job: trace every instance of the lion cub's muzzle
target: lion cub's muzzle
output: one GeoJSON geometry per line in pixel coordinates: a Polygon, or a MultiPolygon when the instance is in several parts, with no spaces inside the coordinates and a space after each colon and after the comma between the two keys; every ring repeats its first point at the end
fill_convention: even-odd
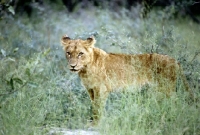
{"type": "Polygon", "coordinates": [[[81,71],[80,70],[77,66],[77,64],[69,64],[70,68],[69,66],[70,70],[70,71],[75,72],[81,71]]]}

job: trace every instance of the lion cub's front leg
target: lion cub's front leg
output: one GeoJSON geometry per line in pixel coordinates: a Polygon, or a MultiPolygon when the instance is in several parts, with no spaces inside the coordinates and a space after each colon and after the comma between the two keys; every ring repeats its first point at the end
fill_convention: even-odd
{"type": "Polygon", "coordinates": [[[100,88],[95,88],[91,89],[88,89],[88,92],[91,100],[92,106],[93,120],[92,124],[95,125],[97,125],[100,118],[101,117],[105,107],[106,101],[107,98],[109,93],[104,89],[103,90],[100,88]]]}

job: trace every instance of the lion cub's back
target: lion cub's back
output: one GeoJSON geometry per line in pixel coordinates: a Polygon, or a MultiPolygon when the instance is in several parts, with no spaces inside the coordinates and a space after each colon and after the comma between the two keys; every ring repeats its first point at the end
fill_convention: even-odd
{"type": "Polygon", "coordinates": [[[175,78],[176,80],[176,71],[179,70],[179,65],[176,61],[176,60],[166,55],[156,54],[157,53],[151,54],[138,54],[134,55],[118,54],[113,54],[111,53],[107,59],[106,58],[105,64],[107,72],[112,70],[117,75],[118,75],[123,78],[127,78],[128,76],[129,80],[135,79],[133,80],[149,80],[149,81],[156,76],[174,80],[175,78]]]}
{"type": "Polygon", "coordinates": [[[111,68],[114,68],[115,66],[120,67],[123,65],[128,66],[137,66],[141,68],[144,67],[148,68],[159,67],[167,68],[172,67],[174,68],[174,66],[179,66],[175,59],[172,58],[167,55],[155,54],[157,53],[149,54],[137,54],[133,55],[127,54],[118,54],[110,53],[107,58],[105,62],[107,63],[105,63],[108,67],[111,66],[111,68]]]}

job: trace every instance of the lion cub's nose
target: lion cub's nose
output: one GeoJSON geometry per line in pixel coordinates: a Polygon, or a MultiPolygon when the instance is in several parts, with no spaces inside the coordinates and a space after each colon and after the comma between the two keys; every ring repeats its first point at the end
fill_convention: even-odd
{"type": "Polygon", "coordinates": [[[76,66],[76,64],[70,64],[71,68],[73,68],[73,70],[76,66]]]}

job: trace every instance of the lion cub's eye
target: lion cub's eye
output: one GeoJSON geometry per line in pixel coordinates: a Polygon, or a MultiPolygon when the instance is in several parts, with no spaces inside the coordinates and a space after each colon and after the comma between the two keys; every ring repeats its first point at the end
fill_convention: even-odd
{"type": "Polygon", "coordinates": [[[82,52],[81,51],[78,55],[79,56],[81,56],[85,53],[82,52]]]}
{"type": "Polygon", "coordinates": [[[70,52],[66,52],[67,55],[70,56],[70,52]]]}

